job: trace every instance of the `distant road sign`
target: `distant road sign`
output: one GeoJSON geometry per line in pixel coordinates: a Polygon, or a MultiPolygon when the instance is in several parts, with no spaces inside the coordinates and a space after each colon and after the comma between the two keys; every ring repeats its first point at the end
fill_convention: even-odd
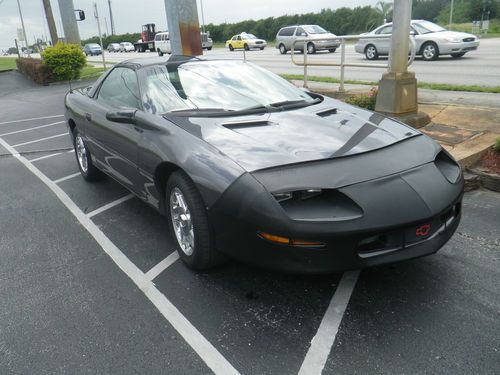
{"type": "Polygon", "coordinates": [[[18,41],[24,42],[25,41],[24,36],[23,30],[22,28],[18,28],[17,31],[17,37],[18,41]]]}

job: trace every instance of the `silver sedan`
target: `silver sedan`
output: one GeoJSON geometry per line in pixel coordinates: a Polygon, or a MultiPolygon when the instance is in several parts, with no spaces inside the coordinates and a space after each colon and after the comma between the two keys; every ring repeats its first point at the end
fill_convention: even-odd
{"type": "MultiPolygon", "coordinates": [[[[450,55],[454,58],[460,58],[466,53],[477,49],[479,45],[479,41],[475,35],[459,32],[449,31],[434,23],[423,20],[412,20],[410,32],[415,37],[416,47],[416,54],[421,55],[424,60],[428,61],[435,60],[441,55],[450,55]]],[[[355,46],[355,51],[365,55],[368,60],[376,60],[380,56],[388,55],[390,47],[390,38],[392,31],[392,23],[387,23],[368,33],[362,34],[363,36],[355,46]],[[370,35],[387,35],[387,39],[383,38],[379,39],[370,39],[370,35]]]]}

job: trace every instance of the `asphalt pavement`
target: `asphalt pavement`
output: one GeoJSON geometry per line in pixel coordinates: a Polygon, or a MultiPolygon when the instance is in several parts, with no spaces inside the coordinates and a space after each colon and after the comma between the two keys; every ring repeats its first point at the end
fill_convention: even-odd
{"type": "Polygon", "coordinates": [[[456,234],[441,251],[430,257],[361,271],[357,284],[355,277],[350,279],[351,289],[344,289],[349,275],[299,276],[272,272],[232,262],[208,272],[196,273],[188,270],[176,257],[164,218],[110,179],[97,183],[87,183],[80,177],[62,113],[66,86],[34,87],[15,72],[0,74],[0,229],[0,281],[0,373],[206,374],[211,373],[273,374],[404,373],[497,374],[500,361],[500,294],[498,289],[500,250],[500,195],[486,190],[465,194],[462,221],[456,234]],[[324,335],[340,316],[338,332],[330,337],[324,335]],[[349,302],[344,315],[343,309],[341,293],[349,302]]]}
{"type": "MultiPolygon", "coordinates": [[[[414,71],[419,81],[430,83],[443,83],[457,85],[467,85],[500,86],[500,38],[481,39],[481,44],[478,50],[467,53],[463,58],[454,59],[449,56],[442,56],[436,61],[427,62],[418,57],[408,70],[414,71]]],[[[280,55],[278,50],[273,47],[269,47],[264,50],[252,50],[245,53],[246,59],[274,72],[280,74],[303,74],[303,67],[293,65],[290,52],[285,55],[280,55]]],[[[345,80],[378,81],[385,69],[377,68],[355,67],[346,67],[345,74],[345,80]]],[[[210,51],[204,51],[204,58],[243,59],[243,50],[238,50],[231,52],[223,48],[215,48],[210,51]]],[[[346,62],[368,64],[387,64],[387,58],[381,58],[377,61],[371,62],[366,60],[364,56],[354,51],[354,45],[350,44],[346,46],[346,62]]],[[[106,51],[105,56],[108,61],[117,62],[131,58],[157,55],[151,52],[141,53],[136,52],[130,53],[110,53],[106,51]]],[[[308,68],[308,74],[312,75],[325,76],[340,78],[340,72],[339,67],[325,67],[320,66],[308,68]]],[[[340,53],[338,49],[335,53],[322,52],[309,56],[309,61],[327,61],[340,62],[340,53]]],[[[89,56],[87,60],[98,63],[102,61],[100,56],[89,56]]],[[[299,54],[295,58],[300,61],[303,55],[299,54]]]]}

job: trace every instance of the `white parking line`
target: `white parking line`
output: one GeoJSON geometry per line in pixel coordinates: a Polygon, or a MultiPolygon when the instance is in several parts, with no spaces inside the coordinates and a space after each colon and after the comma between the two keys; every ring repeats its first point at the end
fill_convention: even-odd
{"type": "Polygon", "coordinates": [[[64,136],[68,136],[68,133],[66,132],[61,134],[60,134],[43,138],[30,141],[14,145],[10,146],[13,147],[18,147],[34,143],[46,140],[64,136]]]}
{"type": "Polygon", "coordinates": [[[146,296],[192,348],[214,373],[219,374],[240,374],[219,351],[209,342],[155,286],[137,266],[124,255],[121,251],[86,215],[69,197],[59,186],[52,181],[0,137],[0,144],[5,148],[48,187],[76,218],[117,265],[136,285],[146,296]]]}
{"type": "Polygon", "coordinates": [[[25,119],[8,121],[2,122],[0,122],[0,125],[14,123],[31,121],[36,120],[48,119],[50,118],[63,117],[64,115],[60,114],[62,115],[57,115],[41,117],[25,119]]]}
{"type": "Polygon", "coordinates": [[[43,128],[53,126],[55,125],[64,123],[64,121],[60,121],[56,122],[49,124],[38,126],[26,129],[14,131],[6,133],[0,134],[0,137],[5,136],[21,133],[43,128]]]}
{"type": "Polygon", "coordinates": [[[53,181],[56,184],[78,176],[82,174],[79,172],[76,173],[72,174],[61,178],[53,181]]]}
{"type": "Polygon", "coordinates": [[[49,158],[63,154],[60,152],[58,153],[51,154],[36,158],[30,160],[31,163],[41,160],[49,158]]]}
{"type": "Polygon", "coordinates": [[[343,316],[356,283],[359,275],[359,271],[351,271],[343,274],[343,275],[326,311],[316,334],[311,341],[311,345],[299,371],[299,375],[321,375],[335,339],[343,316]]]}
{"type": "Polygon", "coordinates": [[[135,195],[131,193],[121,198],[107,204],[89,213],[87,213],[87,217],[90,218],[111,208],[134,197],[135,197],[135,195]]]}
{"type": "Polygon", "coordinates": [[[179,259],[179,255],[177,251],[173,250],[175,251],[173,252],[163,260],[148,271],[145,275],[148,279],[152,281],[153,280],[158,276],[166,269],[176,261],[179,259]]]}

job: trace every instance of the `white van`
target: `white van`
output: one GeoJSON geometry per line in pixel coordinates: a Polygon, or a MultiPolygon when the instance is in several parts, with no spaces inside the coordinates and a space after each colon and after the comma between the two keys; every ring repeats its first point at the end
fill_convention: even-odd
{"type": "Polygon", "coordinates": [[[155,49],[158,53],[159,56],[163,56],[164,52],[165,53],[171,54],[171,45],[168,32],[160,32],[155,35],[155,49]]]}

